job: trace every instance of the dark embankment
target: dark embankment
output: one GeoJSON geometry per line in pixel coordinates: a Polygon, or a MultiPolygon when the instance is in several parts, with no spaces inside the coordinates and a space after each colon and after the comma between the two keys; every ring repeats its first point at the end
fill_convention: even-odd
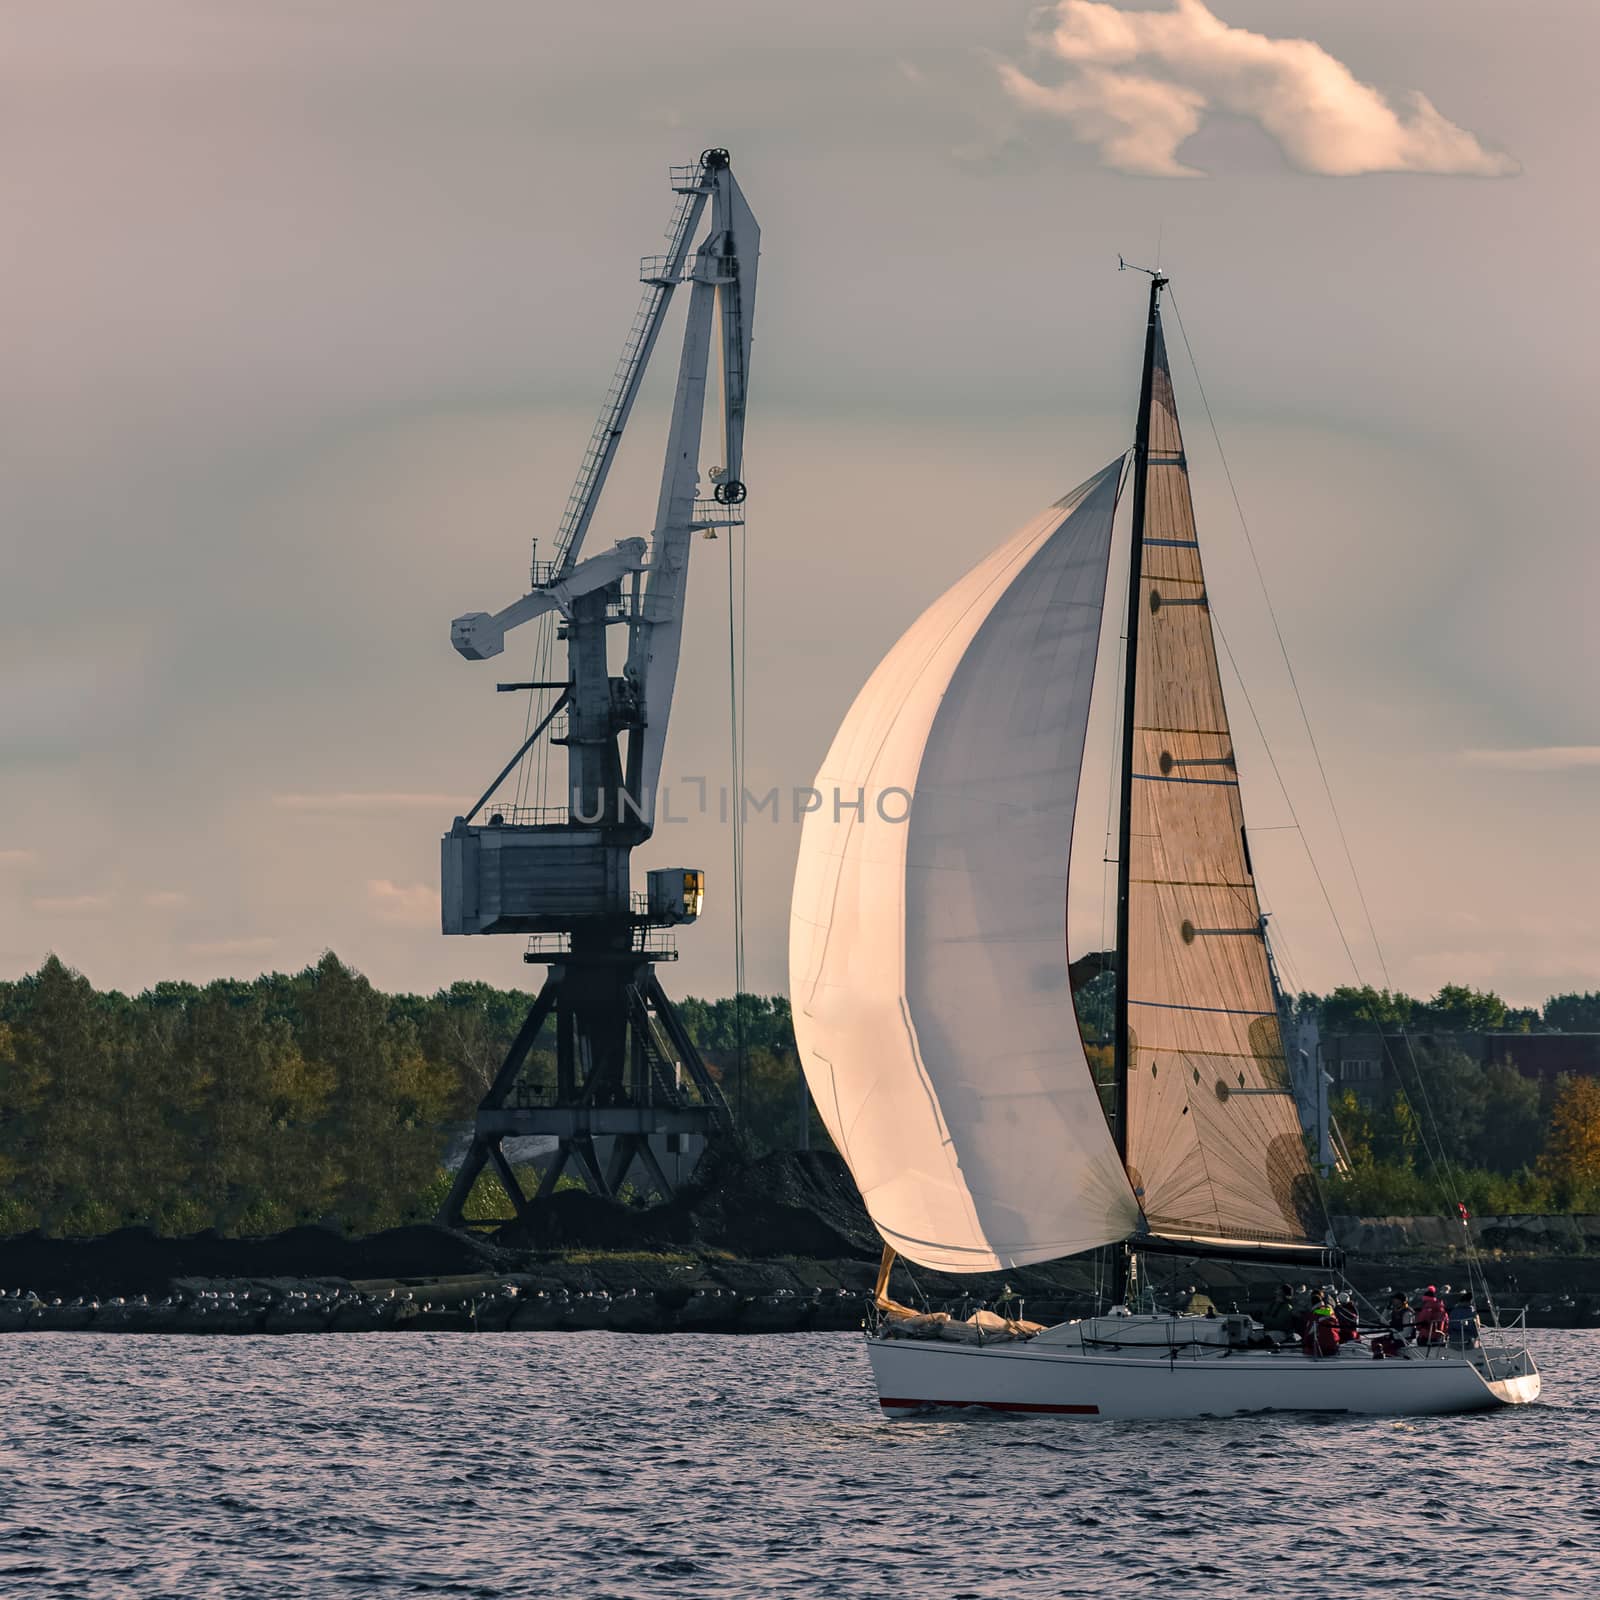
{"type": "MultiPolygon", "coordinates": [[[[641,1210],[566,1190],[541,1207],[532,1225],[506,1224],[487,1237],[422,1224],[357,1238],[310,1226],[263,1238],[227,1238],[212,1232],[172,1239],[135,1227],[92,1239],[56,1239],[36,1233],[0,1240],[0,1332],[80,1328],[100,1331],[222,1333],[400,1330],[599,1329],[640,1332],[756,1332],[854,1328],[869,1307],[879,1244],[844,1166],[831,1154],[809,1153],[712,1164],[696,1185],[669,1204],[641,1210]]],[[[1472,1226],[1496,1299],[1547,1326],[1600,1326],[1600,1218],[1489,1218],[1472,1226]]],[[[1339,1219],[1339,1232],[1353,1255],[1347,1276],[1369,1297],[1440,1280],[1466,1281],[1460,1225],[1425,1219],[1339,1219]]],[[[1097,1300],[1096,1262],[1081,1260],[959,1280],[901,1266],[895,1277],[895,1295],[953,1309],[1020,1296],[1028,1316],[1049,1321],[1093,1311],[1097,1300]]],[[[1182,1284],[1200,1285],[1223,1308],[1265,1308],[1282,1276],[1262,1268],[1162,1260],[1149,1263],[1160,1302],[1182,1284]]]]}

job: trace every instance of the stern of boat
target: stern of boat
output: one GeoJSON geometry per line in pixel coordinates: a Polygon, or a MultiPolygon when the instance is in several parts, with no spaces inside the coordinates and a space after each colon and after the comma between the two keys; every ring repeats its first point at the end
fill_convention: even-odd
{"type": "Polygon", "coordinates": [[[1486,1387],[1499,1403],[1510,1406],[1532,1403],[1540,1397],[1542,1378],[1532,1357],[1525,1347],[1503,1354],[1485,1355],[1481,1375],[1486,1387]]]}
{"type": "Polygon", "coordinates": [[[1541,1375],[1526,1344],[1526,1312],[1524,1308],[1511,1322],[1485,1329],[1476,1357],[1475,1364],[1486,1387],[1497,1402],[1507,1406],[1533,1403],[1539,1398],[1542,1386],[1541,1375]]]}

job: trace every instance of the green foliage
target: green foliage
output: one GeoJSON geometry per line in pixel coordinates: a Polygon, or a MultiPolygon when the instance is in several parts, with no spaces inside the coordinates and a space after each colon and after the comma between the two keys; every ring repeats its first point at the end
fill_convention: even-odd
{"type": "Polygon", "coordinates": [[[1541,1169],[1574,1210],[1600,1199],[1600,1082],[1586,1077],[1565,1080],[1555,1099],[1546,1148],[1541,1159],[1541,1169]]]}
{"type": "Polygon", "coordinates": [[[463,985],[434,997],[385,997],[331,954],[301,973],[197,986],[165,982],[134,998],[100,992],[53,957],[28,978],[0,985],[0,1230],[91,1235],[136,1222],[177,1234],[212,1227],[230,1233],[257,1233],[322,1219],[364,1232],[433,1214],[427,1198],[438,1166],[441,1122],[477,1101],[483,1060],[502,1056],[527,1007],[527,996],[463,985]]]}
{"type": "Polygon", "coordinates": [[[1336,1034],[1362,1031],[1366,1029],[1455,1032],[1496,1031],[1505,1027],[1509,1011],[1500,996],[1466,986],[1446,984],[1430,1001],[1420,1001],[1399,991],[1378,990],[1368,986],[1340,986],[1325,998],[1299,996],[1296,1005],[1297,1013],[1303,1010],[1302,1001],[1316,1001],[1323,1031],[1336,1034]]]}
{"type": "Polygon", "coordinates": [[[677,1007],[686,1028],[733,1108],[747,1142],[755,1153],[797,1148],[801,1141],[803,1116],[805,1141],[810,1148],[828,1148],[828,1136],[805,1090],[802,1068],[795,1043],[790,1005],[787,997],[749,994],[710,1001],[690,997],[677,1007]]]}
{"type": "Polygon", "coordinates": [[[1505,1172],[1517,1172],[1534,1165],[1546,1135],[1547,1115],[1542,1105],[1540,1085],[1506,1063],[1492,1063],[1483,1069],[1484,1100],[1481,1131],[1468,1154],[1474,1165],[1505,1172]]]}
{"type": "Polygon", "coordinates": [[[1600,990],[1581,993],[1570,993],[1549,997],[1544,1008],[1543,1021],[1548,1028],[1563,1032],[1600,1032],[1600,990]]]}
{"type": "Polygon", "coordinates": [[[1106,969],[1075,991],[1074,1000],[1080,1029],[1089,1045],[1110,1043],[1114,1037],[1115,1022],[1116,973],[1114,969],[1106,969]]]}
{"type": "Polygon", "coordinates": [[[1417,1118],[1409,1103],[1403,1096],[1397,1095],[1385,1106],[1369,1106],[1347,1089],[1330,1108],[1354,1168],[1392,1168],[1410,1170],[1415,1160],[1420,1141],[1417,1118]]]}
{"type": "MultiPolygon", "coordinates": [[[[472,1115],[528,1013],[528,994],[461,982],[431,996],[382,994],[331,953],[303,972],[197,985],[165,982],[135,997],[100,992],[53,957],[28,978],[0,985],[0,1232],[100,1233],[134,1222],[177,1234],[213,1227],[229,1234],[262,1233],[322,1220],[363,1232],[434,1216],[449,1187],[439,1162],[444,1123],[472,1115]]],[[[795,1146],[806,1114],[809,1144],[825,1148],[827,1135],[805,1096],[787,999],[746,994],[739,1000],[688,1000],[681,1011],[757,1151],[795,1146]]],[[[512,1214],[495,1174],[484,1173],[466,1207],[467,1219],[487,1221],[512,1214]]],[[[554,1087],[554,1052],[533,1052],[523,1082],[554,1087]]],[[[532,1169],[518,1174],[529,1191],[538,1181],[532,1169]]],[[[570,1174],[559,1187],[582,1187],[570,1174]]]]}
{"type": "Polygon", "coordinates": [[[1501,998],[1489,991],[1480,991],[1468,986],[1446,984],[1427,1004],[1417,1008],[1413,1023],[1418,1027],[1450,1032],[1492,1032],[1501,1029],[1506,1021],[1507,1007],[1501,998]]]}
{"type": "Polygon", "coordinates": [[[1559,1079],[1552,1096],[1504,1062],[1483,1067],[1453,1049],[1430,1050],[1419,1045],[1395,1061],[1402,1090],[1385,1102],[1368,1105],[1348,1089],[1332,1107],[1349,1166],[1327,1181],[1330,1210],[1367,1215],[1453,1214],[1458,1199],[1476,1215],[1583,1212],[1600,1206],[1600,1083],[1592,1079],[1559,1079]]]}
{"type": "Polygon", "coordinates": [[[676,1007],[689,1034],[701,1051],[727,1052],[739,1049],[741,1041],[747,1050],[761,1049],[793,1054],[795,1043],[789,999],[781,995],[764,996],[745,992],[736,998],[724,998],[711,1001],[690,997],[676,1007]]]}
{"type": "Polygon", "coordinates": [[[1528,1168],[1513,1174],[1502,1174],[1474,1168],[1455,1169],[1455,1183],[1449,1192],[1435,1177],[1404,1164],[1380,1163],[1354,1166],[1349,1172],[1333,1176],[1325,1182],[1328,1207],[1334,1214],[1376,1216],[1454,1215],[1457,1194],[1474,1217],[1556,1212],[1564,1209],[1551,1182],[1528,1168]]]}
{"type": "Polygon", "coordinates": [[[1406,1029],[1416,1032],[1600,1032],[1600,991],[1552,996],[1543,1007],[1511,1008],[1496,993],[1448,983],[1430,1000],[1423,1001],[1397,991],[1378,990],[1368,986],[1341,986],[1325,997],[1308,991],[1290,997],[1292,1014],[1317,1018],[1325,1033],[1336,1034],[1376,1030],[1388,1033],[1406,1029]]]}
{"type": "Polygon", "coordinates": [[[1417,1003],[1410,996],[1365,986],[1347,986],[1336,987],[1321,1003],[1321,1027],[1324,1032],[1334,1034],[1355,1032],[1373,1028],[1390,1029],[1409,1025],[1417,1003]]]}

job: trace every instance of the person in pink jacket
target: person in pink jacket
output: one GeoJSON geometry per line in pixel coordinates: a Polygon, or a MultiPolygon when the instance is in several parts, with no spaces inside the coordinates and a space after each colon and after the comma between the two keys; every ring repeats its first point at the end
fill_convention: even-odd
{"type": "Polygon", "coordinates": [[[1440,1345],[1446,1342],[1449,1326],[1449,1314],[1434,1285],[1428,1285],[1415,1309],[1416,1343],[1422,1346],[1440,1345]]]}

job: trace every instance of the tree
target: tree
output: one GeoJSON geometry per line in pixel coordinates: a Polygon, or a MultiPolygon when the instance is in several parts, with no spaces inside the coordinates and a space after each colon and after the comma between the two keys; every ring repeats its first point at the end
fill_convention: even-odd
{"type": "Polygon", "coordinates": [[[1108,969],[1101,972],[1078,989],[1074,995],[1077,1018],[1085,1040],[1091,1044],[1111,1042],[1114,1035],[1116,972],[1108,969]]]}
{"type": "Polygon", "coordinates": [[[1513,1174],[1533,1165],[1539,1153],[1545,1129],[1539,1082],[1523,1075],[1507,1062],[1495,1062],[1483,1068],[1483,1115],[1480,1131],[1468,1148],[1468,1159],[1475,1165],[1503,1174],[1513,1174]]]}
{"type": "Polygon", "coordinates": [[[1461,1051],[1448,1048],[1434,1048],[1406,1041],[1390,1052],[1412,1114],[1421,1122],[1423,1152],[1433,1157],[1441,1154],[1452,1164],[1464,1164],[1483,1133],[1485,1123],[1486,1087],[1482,1066],[1461,1051]]]}
{"type": "Polygon", "coordinates": [[[327,1157],[319,1125],[332,1089],[332,1074],[304,1060],[287,1019],[268,1016],[262,996],[222,983],[212,985],[184,1008],[183,1024],[174,1049],[196,1091],[189,1119],[194,1129],[193,1201],[203,1214],[191,1226],[215,1226],[227,1232],[260,1233],[276,1231],[333,1208],[337,1175],[327,1157]]]}
{"type": "Polygon", "coordinates": [[[101,1003],[89,982],[51,955],[37,973],[19,984],[14,998],[15,1038],[5,1123],[5,1156],[17,1166],[20,1187],[38,1226],[61,1233],[99,1233],[124,1221],[118,1197],[108,1196],[101,1169],[114,1141],[119,1087],[111,1026],[112,1008],[101,1003]]]}
{"type": "MultiPolygon", "coordinates": [[[[429,998],[402,995],[390,1002],[391,1021],[408,1021],[415,1029],[424,1054],[448,1067],[454,1082],[452,1114],[470,1117],[486,1093],[531,1008],[532,998],[522,991],[499,990],[483,983],[459,982],[429,998]]],[[[540,1076],[539,1067],[548,1066],[547,1076],[553,1076],[554,1051],[536,1051],[527,1073],[534,1078],[540,1076]]],[[[553,1024],[548,1021],[542,1034],[547,1044],[553,1039],[553,1024]]]]}
{"type": "Polygon", "coordinates": [[[1331,1112],[1351,1168],[1368,1169],[1375,1165],[1377,1133],[1375,1110],[1364,1103],[1352,1090],[1346,1089],[1332,1105],[1331,1112]]]}
{"type": "Polygon", "coordinates": [[[301,975],[302,1048],[308,1061],[325,1070],[332,1081],[324,1124],[329,1148],[338,1168],[337,1213],[348,1227],[367,1232],[410,1219],[435,1173],[439,1154],[436,1126],[451,1098],[447,1072],[423,1056],[411,1022],[389,1023],[387,1002],[362,975],[344,966],[330,950],[316,966],[301,975]]]}
{"type": "Polygon", "coordinates": [[[741,1028],[745,1050],[766,1049],[781,1053],[795,1051],[791,1008],[787,997],[745,993],[736,998],[725,998],[709,1001],[691,997],[682,1002],[678,1009],[687,1030],[699,1049],[724,1052],[739,1049],[741,1028]]]}
{"type": "Polygon", "coordinates": [[[1563,1032],[1589,1032],[1600,1031],[1600,990],[1581,993],[1569,993],[1550,997],[1545,1004],[1543,1017],[1546,1027],[1563,1032]]]}
{"type": "Polygon", "coordinates": [[[1569,1200],[1600,1191],[1600,1082],[1592,1078],[1572,1078],[1566,1082],[1556,1099],[1545,1149],[1540,1164],[1542,1170],[1567,1193],[1569,1200]]]}
{"type": "Polygon", "coordinates": [[[1496,1032],[1504,1026],[1507,1014],[1505,1002],[1491,991],[1479,991],[1469,986],[1445,984],[1432,1000],[1417,1008],[1414,1024],[1448,1032],[1496,1032]]]}
{"type": "Polygon", "coordinates": [[[1337,1034],[1376,1028],[1380,1030],[1404,1027],[1410,1022],[1417,1003],[1412,997],[1385,989],[1380,991],[1366,986],[1338,986],[1322,1003],[1322,1026],[1325,1033],[1337,1034]]]}

